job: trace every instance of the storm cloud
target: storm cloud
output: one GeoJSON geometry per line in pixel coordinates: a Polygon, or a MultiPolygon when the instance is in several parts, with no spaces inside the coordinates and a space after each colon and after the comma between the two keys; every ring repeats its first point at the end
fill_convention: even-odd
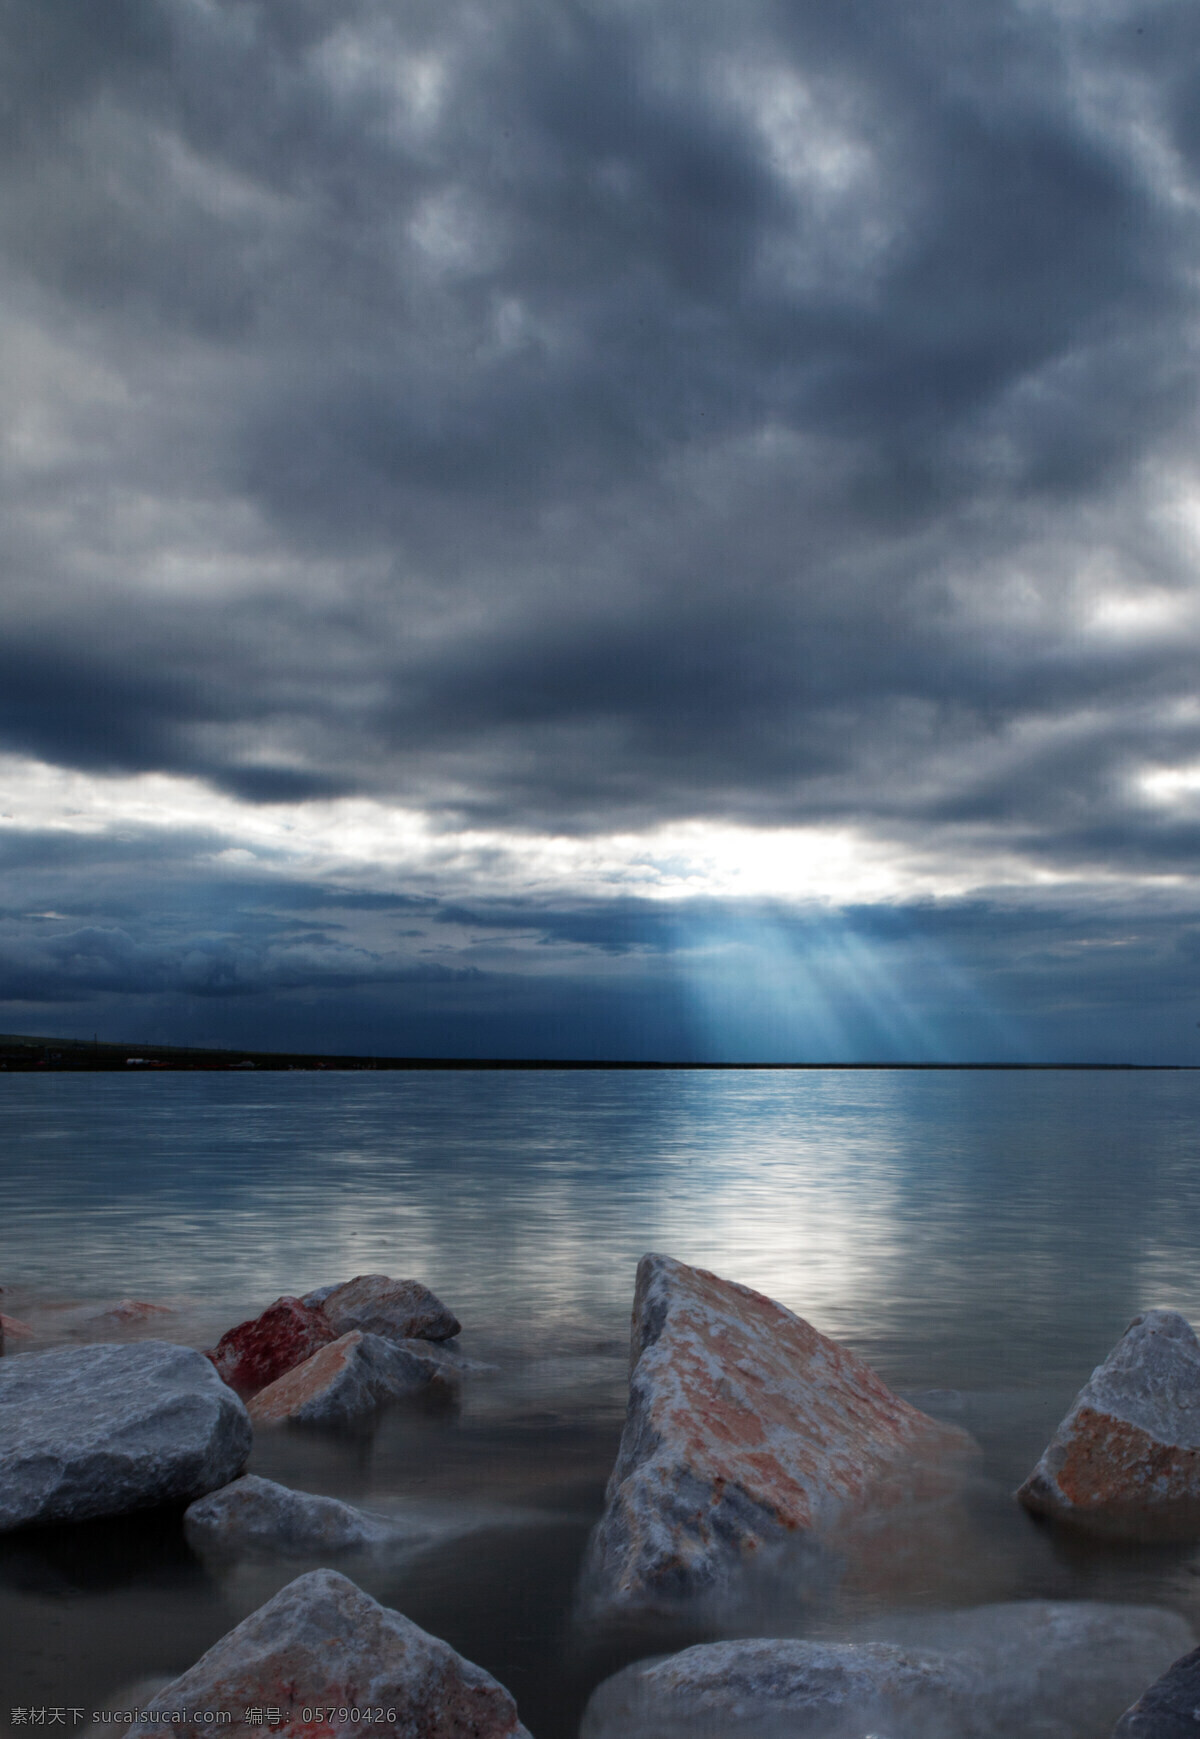
{"type": "Polygon", "coordinates": [[[772,1022],[814,1032],[867,956],[930,1016],[924,1029],[838,1014],[847,1045],[945,1045],[951,1003],[894,950],[937,949],[1001,1024],[970,1043],[1016,1053],[1124,1042],[1152,983],[1157,1035],[1189,1029],[1200,795],[1196,290],[1200,251],[1200,18],[1188,3],[747,0],[735,8],[694,0],[345,0],[128,0],[66,9],[8,0],[0,11],[7,102],[0,123],[0,356],[9,402],[0,487],[6,530],[0,709],[13,928],[0,953],[14,1028],[27,1002],[129,997],[380,996],[410,1036],[408,989],[434,963],[480,997],[465,1045],[590,1045],[603,1003],[605,1044],[725,1046],[719,1017],[689,1038],[676,962],[697,948],[824,950],[824,1000],[772,1022]],[[874,891],[797,861],[752,895],[706,868],[732,838],[752,871],[757,839],[795,834],[900,868],[874,891]],[[247,940],[232,882],[251,859],[266,912],[301,912],[309,941],[247,940]],[[84,912],[101,887],[111,913],[50,943],[23,911],[84,912]],[[1124,992],[1070,946],[1080,927],[1128,971],[1124,992]],[[384,933],[386,900],[416,901],[419,935],[384,933]],[[38,858],[45,900],[17,862],[25,846],[38,858]]]}

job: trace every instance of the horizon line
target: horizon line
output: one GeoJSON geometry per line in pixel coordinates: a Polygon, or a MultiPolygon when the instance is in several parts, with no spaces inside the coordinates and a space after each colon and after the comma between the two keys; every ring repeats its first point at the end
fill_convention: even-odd
{"type": "MultiPolygon", "coordinates": [[[[131,1041],[92,1040],[34,1035],[0,1034],[0,1047],[75,1052],[80,1060],[90,1059],[90,1067],[170,1066],[173,1058],[206,1059],[210,1067],[261,1066],[265,1068],[383,1070],[451,1069],[463,1070],[576,1070],[847,1071],[855,1070],[952,1071],[1197,1071],[1200,1064],[1080,1061],[930,1060],[829,1060],[749,1061],[613,1058],[410,1056],[263,1050],[224,1046],[183,1046],[131,1041]]],[[[0,1068],[8,1068],[16,1058],[0,1058],[0,1068]]]]}

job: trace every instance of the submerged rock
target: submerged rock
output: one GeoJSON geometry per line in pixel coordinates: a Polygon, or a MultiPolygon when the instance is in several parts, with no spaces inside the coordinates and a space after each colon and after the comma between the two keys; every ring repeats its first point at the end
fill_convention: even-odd
{"type": "Polygon", "coordinates": [[[132,1298],[123,1298],[111,1305],[88,1314],[83,1320],[89,1325],[113,1323],[119,1325],[134,1325],[156,1316],[173,1313],[172,1307],[132,1298]]]}
{"type": "Polygon", "coordinates": [[[395,1340],[420,1339],[440,1342],[460,1333],[460,1322],[432,1291],[415,1280],[396,1280],[383,1275],[363,1275],[331,1288],[322,1288],[305,1296],[304,1303],[316,1302],[338,1336],[355,1329],[395,1340]]]}
{"type": "Polygon", "coordinates": [[[1149,1606],[1031,1600],[999,1603],[947,1612],[920,1612],[884,1617],[853,1627],[851,1641],[885,1641],[904,1648],[943,1654],[971,1676],[975,1728],[986,1739],[1007,1739],[1014,1734],[1086,1739],[1106,1733],[1133,1697],[1196,1639],[1186,1621],[1175,1611],[1149,1606]]]}
{"type": "Polygon", "coordinates": [[[231,1481],[244,1467],[253,1437],[245,1406],[221,1380],[201,1352],[149,1340],[138,1344],[101,1344],[6,1359],[0,1369],[0,1531],[31,1523],[77,1520],[119,1514],[165,1502],[192,1499],[231,1481]]]}
{"type": "Polygon", "coordinates": [[[1195,1739],[1200,1730],[1200,1648],[1196,1648],[1179,1659],[1149,1687],[1118,1721],[1112,1739],[1195,1739]]]}
{"type": "Polygon", "coordinates": [[[280,1297],[257,1318],[241,1323],[223,1335],[210,1357],[220,1376],[244,1397],[254,1394],[309,1358],[316,1350],[337,1337],[323,1311],[291,1296],[280,1297]]]}
{"type": "Polygon", "coordinates": [[[737,1571],[784,1553],[789,1573],[839,1523],[870,1510],[942,1496],[955,1487],[975,1445],[958,1427],[937,1423],[896,1396],[866,1364],[781,1306],[746,1287],[656,1254],[639,1264],[633,1315],[632,1369],[626,1425],[606,1496],[606,1511],[590,1542],[584,1577],[584,1600],[601,1609],[663,1608],[726,1586],[737,1571]]]}
{"type": "Polygon", "coordinates": [[[154,1734],[165,1724],[189,1725],[218,1713],[231,1716],[219,1729],[230,1737],[270,1727],[285,1739],[302,1735],[380,1734],[398,1739],[530,1739],[509,1693],[494,1678],[396,1612],[380,1605],[338,1572],[322,1568],[299,1577],[215,1644],[192,1668],[163,1689],[144,1709],[145,1719],[127,1731],[154,1734]]]}
{"type": "Polygon", "coordinates": [[[284,1556],[349,1551],[380,1544],[389,1537],[389,1529],[356,1508],[332,1498],[299,1492],[255,1475],[246,1475],[194,1502],[184,1514],[184,1528],[189,1544],[200,1553],[231,1557],[256,1548],[284,1556]]]}
{"type": "Polygon", "coordinates": [[[1016,1497],[1029,1510],[1084,1529],[1114,1537],[1141,1538],[1200,1536],[1200,1344],[1187,1321],[1174,1311],[1152,1310],[1135,1318],[1107,1359],[1092,1374],[1016,1497]]]}
{"type": "MultiPolygon", "coordinates": [[[[707,1644],[627,1668],[597,1688],[585,1713],[579,1739],[865,1739],[870,1734],[902,1739],[1095,1739],[1109,1729],[1131,1693],[1191,1635],[1182,1618],[1163,1609],[1081,1603],[1026,1602],[995,1605],[951,1613],[903,1615],[858,1628],[853,1639],[835,1643],[771,1639],[707,1644]]],[[[1175,1733],[1146,1729],[1146,1739],[1175,1739],[1175,1733]]]]}
{"type": "Polygon", "coordinates": [[[372,1413],[387,1401],[416,1393],[447,1376],[442,1362],[434,1355],[422,1356],[408,1347],[397,1346],[377,1335],[351,1331],[313,1354],[308,1360],[250,1398],[249,1415],[256,1425],[289,1422],[326,1425],[344,1424],[372,1413]]]}
{"type": "Polygon", "coordinates": [[[947,1659],[877,1643],[858,1645],[765,1638],[700,1645],[665,1658],[640,1662],[612,1676],[592,1694],[581,1724],[580,1739],[861,1739],[876,1732],[898,1739],[959,1739],[970,1700],[970,1681],[947,1659]]]}

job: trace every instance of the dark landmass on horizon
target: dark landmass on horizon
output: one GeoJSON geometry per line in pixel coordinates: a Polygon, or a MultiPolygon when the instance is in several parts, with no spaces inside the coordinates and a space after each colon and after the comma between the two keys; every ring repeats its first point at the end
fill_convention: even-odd
{"type": "Polygon", "coordinates": [[[1114,1070],[1189,1071],[1200,1065],[1164,1063],[1040,1062],[973,1061],[969,1062],[889,1061],[693,1061],[608,1059],[381,1056],[259,1051],[59,1039],[38,1036],[0,1034],[0,1072],[40,1071],[213,1070],[247,1069],[264,1070],[691,1070],[735,1071],[866,1070],[1114,1070]]]}

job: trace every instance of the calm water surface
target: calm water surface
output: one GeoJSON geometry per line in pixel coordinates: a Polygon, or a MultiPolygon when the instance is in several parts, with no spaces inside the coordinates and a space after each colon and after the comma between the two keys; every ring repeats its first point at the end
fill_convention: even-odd
{"type": "MultiPolygon", "coordinates": [[[[624,1658],[662,1646],[660,1637],[601,1643],[571,1622],[575,1573],[621,1432],[629,1302],[638,1256],[654,1248],[756,1286],[863,1353],[892,1384],[973,1431],[984,1449],[983,1468],[951,1538],[925,1538],[919,1521],[874,1573],[858,1574],[806,1622],[817,1633],[864,1611],[1026,1597],[1160,1600],[1200,1623],[1200,1564],[1183,1551],[1086,1549],[1033,1524],[1009,1499],[1081,1382],[1141,1308],[1170,1305],[1200,1322],[1200,1075],[1042,1073],[478,1073],[18,1075],[0,1079],[0,1305],[38,1331],[26,1349],[126,1333],[88,1319],[123,1296],[168,1304],[153,1332],[199,1346],[278,1296],[367,1271],[419,1277],[463,1320],[462,1350],[493,1367],[468,1381],[457,1406],[394,1408],[370,1432],[332,1437],[286,1432],[260,1438],[251,1467],[308,1490],[329,1492],[410,1518],[421,1544],[349,1570],[370,1591],[478,1660],[511,1688],[536,1739],[573,1739],[587,1690],[624,1658]]],[[[0,1725],[13,1704],[107,1707],[119,1687],[148,1674],[175,1674],[304,1565],[204,1566],[185,1548],[174,1515],[9,1537],[0,1546],[0,1725]]]]}

